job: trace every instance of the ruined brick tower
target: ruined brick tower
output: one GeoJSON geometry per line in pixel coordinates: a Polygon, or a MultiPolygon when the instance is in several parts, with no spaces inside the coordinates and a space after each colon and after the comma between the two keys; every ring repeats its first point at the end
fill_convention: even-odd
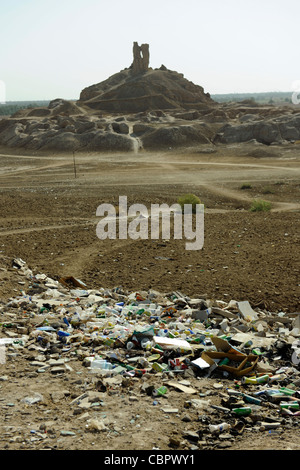
{"type": "Polygon", "coordinates": [[[142,73],[147,71],[149,67],[149,44],[142,44],[140,47],[137,42],[133,42],[133,73],[136,74],[142,73]]]}

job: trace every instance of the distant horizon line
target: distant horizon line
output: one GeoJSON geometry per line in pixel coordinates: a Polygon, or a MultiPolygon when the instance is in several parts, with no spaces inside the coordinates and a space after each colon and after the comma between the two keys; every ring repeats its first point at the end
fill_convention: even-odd
{"type": "MultiPolygon", "coordinates": [[[[242,91],[236,92],[218,92],[214,93],[210,92],[208,93],[212,96],[237,95],[250,95],[271,94],[291,94],[291,91],[276,91],[272,90],[274,91],[266,91],[254,92],[249,91],[241,92],[242,91]]],[[[63,99],[67,101],[79,101],[79,98],[68,98],[56,97],[58,98],[53,98],[43,99],[39,98],[23,99],[13,99],[7,100],[4,104],[13,103],[20,102],[18,103],[27,102],[50,102],[56,99],[63,99]]]]}

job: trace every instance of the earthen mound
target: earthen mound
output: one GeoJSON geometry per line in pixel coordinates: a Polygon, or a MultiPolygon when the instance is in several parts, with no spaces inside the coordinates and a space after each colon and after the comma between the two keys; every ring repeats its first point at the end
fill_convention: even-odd
{"type": "Polygon", "coordinates": [[[159,69],[150,69],[145,72],[134,74],[132,68],[127,69],[115,74],[103,82],[96,84],[86,88],[81,92],[79,101],[76,103],[80,106],[85,106],[93,110],[110,112],[111,113],[135,113],[154,110],[172,110],[176,109],[181,110],[209,108],[214,105],[214,102],[208,93],[205,93],[203,88],[184,78],[183,74],[162,67],[159,69]]]}
{"type": "Polygon", "coordinates": [[[48,106],[21,110],[10,118],[3,118],[0,122],[0,145],[11,148],[24,148],[30,150],[63,151],[95,151],[132,152],[173,148],[187,148],[222,144],[251,143],[266,145],[295,143],[300,141],[300,117],[299,110],[290,106],[259,105],[251,100],[235,103],[216,103],[203,88],[186,79],[183,74],[167,69],[164,65],[155,69],[149,67],[149,45],[133,43],[133,63],[127,68],[98,83],[83,89],[78,100],[67,100],[59,98],[52,100],[48,106]]]}

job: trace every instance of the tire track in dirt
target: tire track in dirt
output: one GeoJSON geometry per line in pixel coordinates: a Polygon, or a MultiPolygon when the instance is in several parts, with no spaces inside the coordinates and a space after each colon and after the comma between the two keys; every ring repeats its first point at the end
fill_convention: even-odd
{"type": "MultiPolygon", "coordinates": [[[[206,190],[214,193],[226,198],[234,199],[238,201],[245,202],[250,204],[253,200],[253,198],[245,194],[240,194],[239,190],[230,189],[218,186],[206,185],[202,185],[206,190]]],[[[300,203],[293,203],[277,201],[276,202],[272,201],[268,201],[273,205],[271,211],[273,212],[296,211],[300,210],[300,203]]],[[[266,200],[268,199],[263,199],[266,200]]]]}
{"type": "Polygon", "coordinates": [[[44,225],[32,227],[17,228],[13,229],[5,230],[0,230],[0,236],[5,236],[21,234],[43,231],[54,230],[61,230],[68,229],[74,227],[78,228],[80,226],[85,227],[88,225],[96,225],[94,221],[87,221],[83,224],[78,224],[78,220],[77,222],[66,224],[62,224],[44,225]]]}
{"type": "Polygon", "coordinates": [[[29,172],[31,173],[40,172],[40,171],[52,169],[71,165],[70,161],[69,163],[63,162],[57,162],[52,164],[44,165],[39,167],[31,168],[33,167],[17,169],[9,170],[8,170],[0,175],[0,178],[4,178],[17,176],[21,174],[22,175],[29,172]]]}

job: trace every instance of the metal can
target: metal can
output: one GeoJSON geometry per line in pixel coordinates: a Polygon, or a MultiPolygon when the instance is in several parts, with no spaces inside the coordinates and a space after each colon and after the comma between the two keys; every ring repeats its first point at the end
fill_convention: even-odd
{"type": "Polygon", "coordinates": [[[245,384],[259,384],[268,382],[270,378],[268,374],[257,377],[243,377],[242,379],[242,383],[245,384]]]}

